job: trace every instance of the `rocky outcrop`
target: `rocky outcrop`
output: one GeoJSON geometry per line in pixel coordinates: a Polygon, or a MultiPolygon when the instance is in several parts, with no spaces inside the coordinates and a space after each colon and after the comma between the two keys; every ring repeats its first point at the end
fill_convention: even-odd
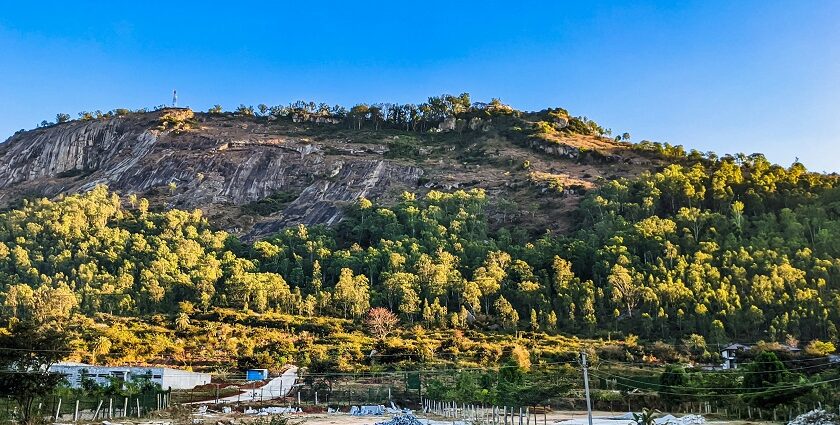
{"type": "Polygon", "coordinates": [[[439,124],[438,129],[441,131],[452,131],[456,129],[456,123],[457,121],[455,117],[447,117],[439,124]]]}
{"type": "Polygon", "coordinates": [[[558,142],[552,142],[537,138],[531,138],[526,142],[529,148],[539,151],[556,158],[598,163],[614,163],[624,161],[622,156],[594,149],[585,149],[558,142]]]}
{"type": "Polygon", "coordinates": [[[341,219],[342,206],[363,196],[375,198],[415,188],[424,170],[390,161],[375,149],[363,149],[351,155],[342,154],[342,141],[313,141],[283,134],[260,125],[245,124],[238,126],[208,120],[184,132],[161,130],[159,126],[163,112],[136,114],[104,120],[76,121],[16,134],[0,147],[0,202],[7,203],[23,195],[52,197],[60,194],[88,190],[98,184],[104,184],[121,193],[156,194],[171,207],[212,209],[216,207],[237,206],[257,201],[280,191],[301,194],[284,209],[260,222],[251,229],[235,229],[255,235],[260,235],[295,223],[316,224],[332,224],[341,219]]]}
{"type": "Polygon", "coordinates": [[[331,225],[337,223],[342,215],[342,207],[362,197],[375,198],[383,196],[389,189],[410,186],[416,186],[424,171],[420,168],[392,163],[384,160],[373,160],[348,163],[335,163],[331,179],[315,181],[304,189],[296,200],[289,205],[278,219],[256,225],[247,236],[252,238],[275,232],[284,227],[299,223],[310,225],[315,224],[331,225]]]}

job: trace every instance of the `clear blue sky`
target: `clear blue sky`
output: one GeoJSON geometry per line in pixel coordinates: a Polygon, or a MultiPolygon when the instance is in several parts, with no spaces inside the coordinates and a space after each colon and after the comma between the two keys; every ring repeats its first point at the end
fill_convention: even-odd
{"type": "Polygon", "coordinates": [[[561,105],[577,115],[585,115],[618,132],[630,132],[635,140],[649,139],[720,152],[765,152],[772,161],[788,165],[798,156],[811,170],[840,170],[840,1],[716,1],[582,2],[559,1],[407,2],[383,2],[233,2],[10,2],[0,13],[0,139],[65,111],[75,117],[79,110],[147,107],[170,102],[172,88],[178,88],[180,103],[201,110],[218,103],[229,109],[241,104],[276,104],[303,99],[350,105],[355,102],[420,102],[430,95],[468,91],[477,101],[498,97],[517,108],[532,110],[561,105]]]}

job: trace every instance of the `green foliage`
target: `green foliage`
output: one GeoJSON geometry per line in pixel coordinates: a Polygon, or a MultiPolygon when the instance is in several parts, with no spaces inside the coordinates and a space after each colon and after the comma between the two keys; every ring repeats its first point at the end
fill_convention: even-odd
{"type": "Polygon", "coordinates": [[[745,374],[743,382],[746,401],[755,406],[771,408],[796,398],[809,390],[802,385],[802,376],[790,373],[774,352],[765,351],[756,356],[754,360],[746,366],[748,374],[745,374]]]}
{"type": "MultiPolygon", "coordinates": [[[[486,216],[487,194],[480,190],[406,194],[389,207],[364,199],[348,207],[345,220],[333,229],[299,226],[247,245],[223,232],[214,231],[198,211],[151,212],[147,201],[133,197],[122,199],[103,188],[53,201],[35,199],[0,216],[0,290],[6,315],[19,318],[22,304],[39,287],[67,287],[78,301],[72,310],[88,317],[109,313],[109,319],[161,315],[155,322],[172,332],[159,335],[161,350],[148,355],[178,357],[187,365],[190,358],[170,338],[192,338],[211,322],[252,326],[270,322],[274,328],[305,330],[318,338],[337,338],[338,351],[308,352],[319,344],[303,339],[274,348],[273,364],[284,358],[338,370],[363,361],[362,351],[374,347],[373,339],[359,333],[361,320],[371,308],[383,307],[397,315],[405,328],[436,332],[479,330],[502,335],[527,330],[592,336],[604,331],[639,334],[648,347],[630,347],[613,354],[620,359],[645,357],[652,361],[714,360],[715,345],[734,339],[783,341],[790,335],[812,343],[809,353],[826,354],[837,339],[840,247],[832,237],[840,230],[839,195],[836,177],[809,173],[796,163],[788,169],[772,165],[760,156],[678,163],[632,179],[614,179],[587,193],[578,212],[580,228],[566,235],[515,236],[511,229],[491,230],[486,216]],[[271,315],[302,317],[297,325],[271,315]]],[[[513,357],[520,366],[546,355],[544,350],[503,350],[504,346],[484,341],[442,343],[446,338],[402,335],[391,331],[380,333],[379,349],[405,351],[407,359],[433,359],[439,347],[452,360],[466,356],[478,363],[490,364],[513,357]]],[[[84,335],[83,355],[92,360],[144,356],[128,349],[138,340],[153,340],[152,332],[132,340],[130,323],[121,328],[84,335]]],[[[250,358],[261,343],[242,333],[223,352],[250,358]]]]}
{"type": "Polygon", "coordinates": [[[254,106],[247,106],[243,104],[239,104],[241,105],[234,111],[235,114],[240,116],[251,117],[255,116],[254,106]]]}
{"type": "Polygon", "coordinates": [[[668,364],[664,372],[660,375],[658,391],[662,400],[671,405],[678,403],[684,400],[685,396],[681,395],[687,392],[686,388],[688,383],[688,377],[685,371],[681,366],[668,364]]]}
{"type": "Polygon", "coordinates": [[[77,300],[66,284],[53,287],[45,285],[33,290],[26,287],[15,293],[10,301],[7,297],[6,307],[14,311],[14,316],[7,314],[0,316],[3,326],[0,330],[0,371],[0,393],[5,394],[17,402],[19,409],[17,413],[20,423],[29,423],[34,420],[34,401],[52,393],[65,378],[61,375],[48,372],[49,367],[61,359],[69,348],[69,335],[66,329],[68,317],[77,300]]]}
{"type": "Polygon", "coordinates": [[[634,424],[639,425],[656,425],[656,419],[658,415],[654,412],[646,408],[640,413],[633,413],[633,418],[634,424]]]}
{"type": "Polygon", "coordinates": [[[556,132],[555,128],[552,124],[545,121],[539,121],[535,123],[535,132],[538,134],[552,134],[556,132]]]}
{"type": "Polygon", "coordinates": [[[275,213],[283,210],[287,204],[291,202],[299,196],[299,193],[292,191],[278,191],[260,200],[246,204],[241,207],[243,213],[250,215],[268,216],[275,213]]]}
{"type": "Polygon", "coordinates": [[[585,135],[602,136],[609,132],[595,122],[585,117],[571,117],[565,130],[573,133],[585,135]]]}

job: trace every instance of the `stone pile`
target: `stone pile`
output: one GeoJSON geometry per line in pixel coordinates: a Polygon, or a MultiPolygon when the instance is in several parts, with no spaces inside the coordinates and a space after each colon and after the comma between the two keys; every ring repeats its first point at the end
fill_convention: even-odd
{"type": "Polygon", "coordinates": [[[374,425],[425,425],[415,417],[410,414],[405,414],[403,415],[398,415],[388,421],[379,422],[374,425]]]}
{"type": "Polygon", "coordinates": [[[820,409],[816,409],[798,416],[794,420],[788,423],[790,425],[835,425],[840,423],[840,415],[833,414],[820,409]]]}

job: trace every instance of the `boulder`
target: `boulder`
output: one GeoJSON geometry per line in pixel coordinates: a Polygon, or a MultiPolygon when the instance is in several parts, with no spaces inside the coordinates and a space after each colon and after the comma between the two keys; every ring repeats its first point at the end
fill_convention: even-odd
{"type": "Polygon", "coordinates": [[[457,121],[455,117],[447,117],[439,124],[438,129],[441,131],[450,131],[455,130],[457,121]]]}

